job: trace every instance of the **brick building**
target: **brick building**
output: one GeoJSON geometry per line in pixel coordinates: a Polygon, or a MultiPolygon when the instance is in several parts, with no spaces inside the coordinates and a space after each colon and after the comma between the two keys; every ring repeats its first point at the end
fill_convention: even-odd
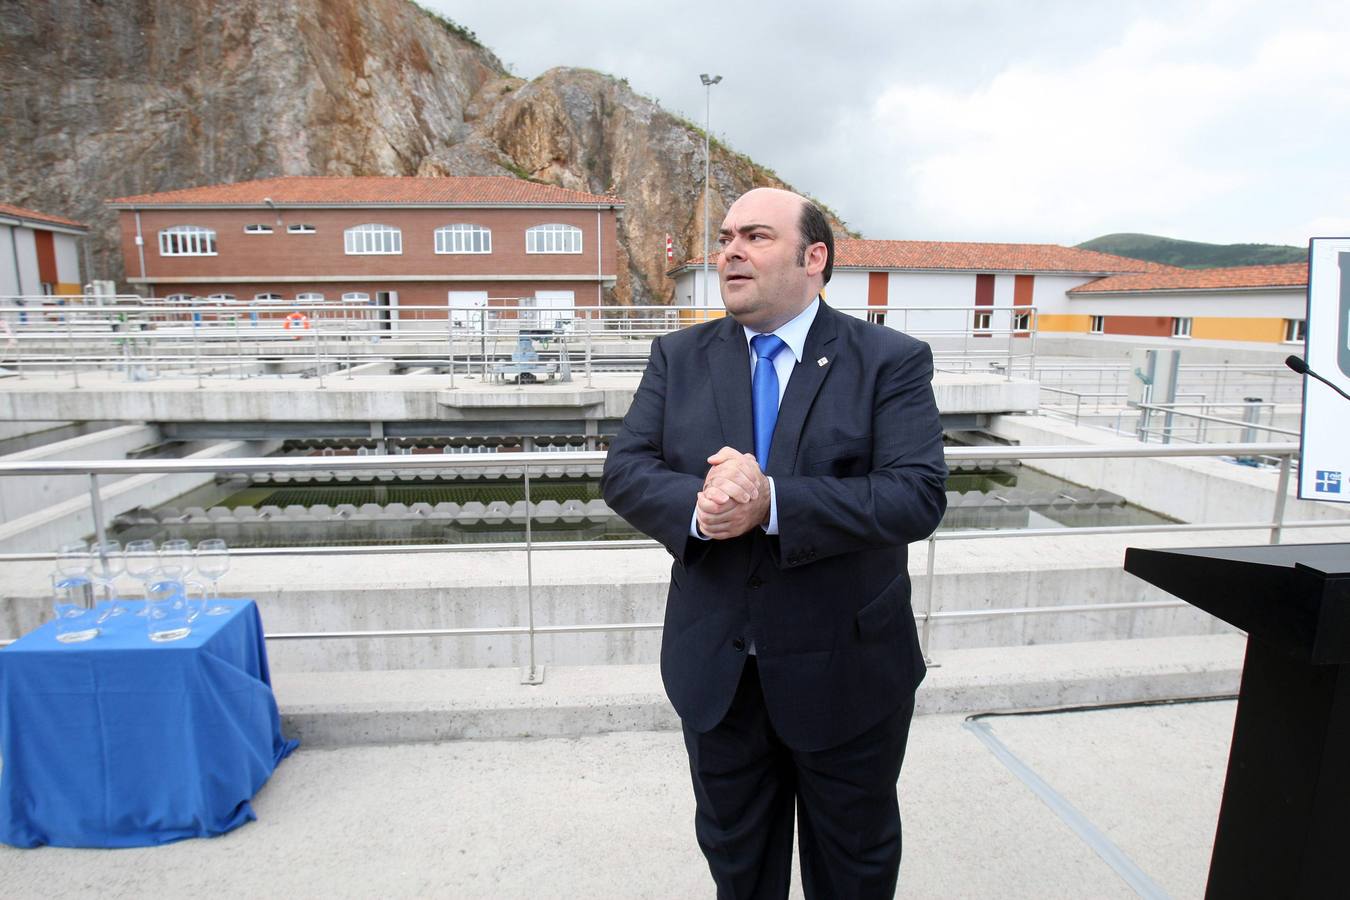
{"type": "Polygon", "coordinates": [[[596,306],[616,280],[619,199],[504,177],[284,177],[117,198],[108,202],[119,214],[127,281],[145,296],[311,304],[340,300],[369,302],[389,309],[383,316],[387,328],[414,318],[445,318],[447,310],[523,304],[544,307],[596,306]]]}

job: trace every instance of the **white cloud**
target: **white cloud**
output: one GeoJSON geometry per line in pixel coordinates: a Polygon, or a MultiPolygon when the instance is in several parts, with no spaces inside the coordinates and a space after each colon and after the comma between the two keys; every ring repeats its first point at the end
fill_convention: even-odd
{"type": "Polygon", "coordinates": [[[501,0],[423,0],[473,29],[527,78],[554,64],[594,67],[628,77],[634,87],[701,124],[705,97],[698,71],[725,75],[712,97],[713,132],[824,202],[871,237],[1076,242],[1110,231],[1144,231],[1211,241],[1281,241],[1345,210],[1350,164],[1350,5],[1341,0],[1118,0],[1110,4],[1055,0],[1024,4],[969,0],[834,0],[828,16],[813,18],[791,5],[740,17],[704,3],[687,15],[608,0],[501,0]]]}
{"type": "MultiPolygon", "coordinates": [[[[1078,240],[1109,230],[1144,230],[1144,222],[1165,229],[1209,227],[1203,212],[1283,175],[1261,169],[1264,159],[1279,155],[1288,138],[1270,125],[1293,129],[1301,118],[1337,122],[1344,141],[1350,71],[1345,32],[1300,30],[1272,34],[1252,29],[1250,20],[1220,16],[1220,7],[1192,7],[1190,15],[1168,21],[1155,18],[1134,23],[1116,44],[1073,66],[1057,67],[1051,62],[1015,63],[982,85],[964,91],[939,84],[893,85],[873,105],[873,124],[892,155],[905,159],[917,216],[943,232],[971,238],[1078,240]],[[1197,34],[1225,51],[1208,57],[1193,46],[1197,34]]],[[[1328,136],[1303,134],[1311,145],[1321,145],[1328,136]]]]}
{"type": "MultiPolygon", "coordinates": [[[[1298,246],[1306,246],[1312,237],[1350,237],[1350,214],[1340,216],[1321,216],[1296,225],[1281,237],[1281,242],[1298,246]]],[[[1348,204],[1342,204],[1342,208],[1347,208],[1348,204]]]]}

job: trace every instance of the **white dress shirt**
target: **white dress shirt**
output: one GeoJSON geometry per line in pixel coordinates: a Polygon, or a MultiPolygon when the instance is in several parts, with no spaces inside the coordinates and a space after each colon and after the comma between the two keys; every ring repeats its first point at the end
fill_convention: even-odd
{"type": "MultiPolygon", "coordinates": [[[[779,337],[786,345],[787,352],[778,352],[772,360],[778,380],[780,405],[795,367],[803,357],[805,341],[818,310],[820,301],[817,296],[800,314],[772,333],[779,337]]],[[[770,513],[768,523],[763,526],[765,533],[778,534],[778,522],[775,490],[773,477],[769,477],[770,493],[770,513]]],[[[758,361],[751,339],[761,333],[742,326],[749,350],[751,380],[758,361]]],[[[697,523],[697,509],[695,509],[690,526],[690,535],[703,540],[710,540],[699,531],[697,523]]],[[[767,464],[767,460],[758,460],[762,469],[767,464]]]]}

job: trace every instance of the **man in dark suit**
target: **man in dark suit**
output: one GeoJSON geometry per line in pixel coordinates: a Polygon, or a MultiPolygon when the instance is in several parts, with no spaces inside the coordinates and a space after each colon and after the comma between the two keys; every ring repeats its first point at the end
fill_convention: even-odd
{"type": "Polygon", "coordinates": [[[608,505],[674,555],[661,654],[663,683],[682,720],[697,805],[695,830],[721,897],[787,897],[790,879],[794,810],[797,815],[804,890],[808,898],[892,897],[902,849],[896,789],[917,687],[925,673],[910,602],[906,544],[929,536],[945,509],[942,433],[931,387],[932,357],[926,343],[833,310],[818,299],[833,264],[833,240],[827,221],[815,204],[787,191],[756,189],[736,200],[720,228],[718,269],[727,317],[653,340],[649,364],[605,465],[602,491],[608,505]]]}

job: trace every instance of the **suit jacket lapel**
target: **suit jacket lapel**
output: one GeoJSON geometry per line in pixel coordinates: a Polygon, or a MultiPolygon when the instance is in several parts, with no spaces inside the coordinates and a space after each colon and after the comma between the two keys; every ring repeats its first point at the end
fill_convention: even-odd
{"type": "Polygon", "coordinates": [[[793,371],[780,406],[766,474],[791,474],[795,469],[795,464],[805,420],[818,392],[833,366],[832,346],[836,338],[836,313],[825,305],[822,301],[807,336],[802,359],[793,371]],[[822,358],[826,363],[820,364],[822,358]]]}
{"type": "Polygon", "coordinates": [[[725,327],[720,328],[710,343],[708,354],[708,361],[716,407],[724,445],[746,452],[753,452],[754,440],[749,351],[742,327],[729,315],[724,318],[725,327]]]}

